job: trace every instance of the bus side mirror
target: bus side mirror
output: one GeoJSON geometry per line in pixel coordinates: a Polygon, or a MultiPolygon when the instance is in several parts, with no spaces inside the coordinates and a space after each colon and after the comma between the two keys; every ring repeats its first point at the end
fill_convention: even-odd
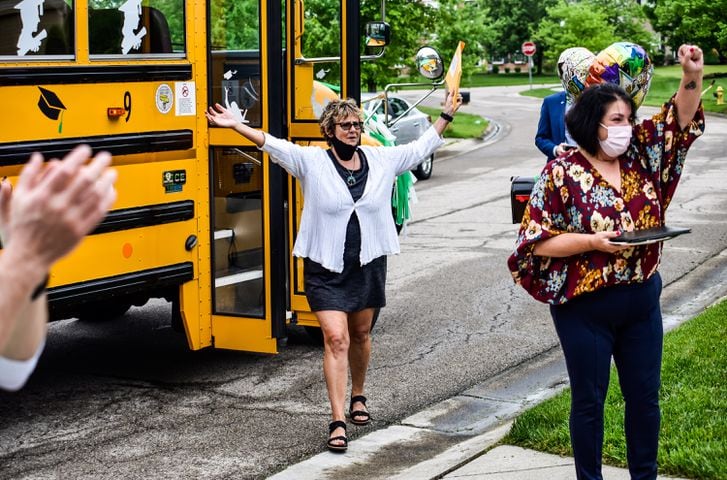
{"type": "Polygon", "coordinates": [[[417,68],[421,75],[430,80],[436,80],[442,77],[444,70],[443,62],[439,53],[434,48],[425,46],[419,49],[416,55],[415,60],[417,68]]]}
{"type": "Polygon", "coordinates": [[[365,26],[366,40],[366,47],[384,47],[390,44],[390,26],[388,23],[381,21],[375,21],[371,22],[367,22],[365,26]]]}

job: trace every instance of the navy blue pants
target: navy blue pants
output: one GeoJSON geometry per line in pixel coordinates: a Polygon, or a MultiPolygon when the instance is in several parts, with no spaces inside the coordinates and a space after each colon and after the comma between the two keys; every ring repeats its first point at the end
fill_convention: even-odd
{"type": "Polygon", "coordinates": [[[605,288],[576,298],[562,305],[551,306],[551,312],[565,357],[571,389],[570,433],[578,480],[602,480],[601,468],[604,404],[609,382],[611,357],[615,362],[625,403],[625,431],[629,471],[632,479],[655,479],[657,475],[657,456],[660,415],[658,395],[659,388],[663,338],[663,330],[659,299],[662,287],[661,277],[657,273],[644,283],[605,288]]]}

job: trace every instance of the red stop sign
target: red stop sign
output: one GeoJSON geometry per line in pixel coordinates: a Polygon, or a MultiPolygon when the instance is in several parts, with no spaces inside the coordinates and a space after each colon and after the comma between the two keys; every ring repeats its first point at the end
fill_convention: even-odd
{"type": "Polygon", "coordinates": [[[522,53],[527,56],[531,56],[535,54],[536,52],[536,47],[535,43],[528,41],[522,43],[521,49],[522,53]]]}

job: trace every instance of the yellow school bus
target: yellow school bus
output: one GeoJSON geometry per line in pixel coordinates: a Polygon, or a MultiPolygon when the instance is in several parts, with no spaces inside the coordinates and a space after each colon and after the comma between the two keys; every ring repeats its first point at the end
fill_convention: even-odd
{"type": "MultiPolygon", "coordinates": [[[[52,318],[115,317],[151,298],[165,298],[173,303],[172,323],[185,333],[190,349],[209,347],[275,353],[288,323],[317,326],[303,294],[302,265],[290,256],[303,200],[297,183],[260,151],[230,130],[209,127],[202,112],[212,103],[224,104],[249,125],[296,142],[320,141],[317,119],[324,102],[313,87],[315,68],[338,69],[342,96],[359,98],[361,48],[359,0],[341,0],[338,14],[339,48],[330,58],[308,58],[303,48],[305,13],[302,0],[0,0],[0,174],[14,181],[31,153],[39,150],[47,159],[61,157],[80,142],[112,153],[118,174],[118,199],[106,218],[75,251],[51,269],[48,293],[52,318]]],[[[373,42],[385,46],[389,27],[383,22],[371,22],[373,42]]]]}

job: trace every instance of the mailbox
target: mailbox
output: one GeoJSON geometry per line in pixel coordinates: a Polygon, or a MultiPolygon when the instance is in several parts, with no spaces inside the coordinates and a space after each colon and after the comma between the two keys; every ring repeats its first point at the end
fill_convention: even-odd
{"type": "Polygon", "coordinates": [[[524,214],[525,209],[527,205],[537,177],[527,176],[516,176],[511,178],[511,200],[512,222],[516,224],[520,223],[524,214]]]}

